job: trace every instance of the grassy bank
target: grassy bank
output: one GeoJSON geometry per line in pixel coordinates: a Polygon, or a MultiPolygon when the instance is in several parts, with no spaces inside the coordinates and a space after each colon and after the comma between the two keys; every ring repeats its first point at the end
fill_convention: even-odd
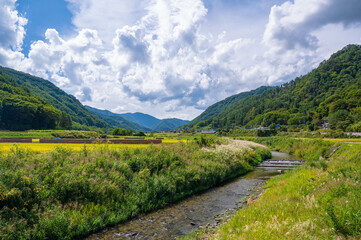
{"type": "MultiPolygon", "coordinates": [[[[298,140],[274,138],[259,138],[254,141],[266,143],[272,148],[290,152],[304,157],[310,160],[302,167],[272,179],[265,187],[265,191],[258,200],[242,209],[226,224],[212,235],[206,235],[206,238],[221,239],[361,239],[361,233],[361,145],[344,143],[340,149],[329,159],[318,160],[320,156],[327,154],[329,148],[336,144],[318,140],[298,140]]],[[[204,238],[205,236],[200,234],[197,238],[204,238]]]]}
{"type": "Polygon", "coordinates": [[[80,151],[60,147],[49,153],[39,154],[19,148],[14,148],[11,153],[0,155],[0,239],[69,239],[79,237],[113,224],[121,222],[140,213],[149,211],[220,183],[250,170],[264,158],[269,157],[270,152],[263,148],[257,148],[241,151],[215,151],[217,143],[207,140],[201,139],[195,142],[170,144],[161,146],[152,146],[145,148],[126,148],[118,149],[105,145],[100,145],[93,149],[85,147],[80,151]],[[208,151],[203,149],[208,146],[208,151]]]}

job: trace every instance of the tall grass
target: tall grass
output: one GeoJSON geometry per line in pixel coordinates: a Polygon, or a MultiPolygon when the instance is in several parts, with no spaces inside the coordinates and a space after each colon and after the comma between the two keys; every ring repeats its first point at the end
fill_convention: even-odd
{"type": "MultiPolygon", "coordinates": [[[[300,168],[270,180],[265,187],[265,191],[259,199],[252,204],[240,210],[232,219],[213,235],[207,237],[217,239],[361,239],[361,146],[357,144],[344,144],[337,153],[329,159],[318,160],[326,148],[335,144],[317,140],[300,140],[294,141],[290,139],[266,138],[255,141],[266,143],[275,148],[296,152],[313,161],[300,168]],[[288,141],[291,141],[291,146],[286,146],[288,141]]],[[[202,238],[202,235],[195,238],[202,238]]]]}
{"type": "Polygon", "coordinates": [[[118,149],[112,148],[107,145],[100,145],[93,149],[84,146],[81,151],[74,151],[67,148],[59,147],[50,153],[42,154],[36,154],[30,150],[14,147],[9,154],[0,155],[0,239],[70,239],[83,236],[107,226],[118,223],[135,216],[140,213],[152,210],[218,184],[237,175],[243,174],[250,170],[263,159],[270,156],[269,151],[262,148],[247,152],[225,152],[203,151],[202,146],[194,142],[188,143],[180,143],[162,146],[151,146],[147,148],[128,148],[118,149]]]}

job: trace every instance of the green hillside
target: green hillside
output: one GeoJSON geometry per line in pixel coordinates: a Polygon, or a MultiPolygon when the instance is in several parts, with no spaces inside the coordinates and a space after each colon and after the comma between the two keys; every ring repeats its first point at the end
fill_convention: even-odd
{"type": "Polygon", "coordinates": [[[0,71],[5,75],[11,77],[16,83],[24,88],[28,89],[29,93],[41,99],[47,103],[52,105],[59,110],[68,114],[71,116],[71,120],[82,125],[101,128],[110,128],[109,124],[108,124],[95,115],[89,111],[73,96],[66,93],[60,89],[50,82],[41,78],[36,77],[28,74],[13,70],[8,68],[0,67],[0,71]]]}
{"type": "Polygon", "coordinates": [[[194,119],[189,123],[183,127],[193,127],[197,128],[199,126],[203,126],[207,123],[203,122],[206,121],[216,116],[220,113],[226,108],[234,103],[239,101],[250,96],[258,95],[271,88],[271,87],[262,86],[254,90],[247,92],[239,93],[241,94],[234,95],[214,104],[209,107],[200,115],[194,119]]]}
{"type": "Polygon", "coordinates": [[[42,129],[69,128],[71,125],[70,115],[60,111],[51,105],[47,103],[38,97],[33,95],[28,88],[20,85],[13,79],[5,74],[0,69],[0,129],[13,130],[42,129]]]}
{"type": "Polygon", "coordinates": [[[127,120],[120,115],[122,114],[116,114],[111,112],[107,110],[100,110],[89,106],[85,106],[86,108],[110,125],[116,128],[131,129],[135,131],[146,131],[146,132],[150,131],[150,129],[144,126],[142,126],[134,122],[127,120]]]}
{"type": "Polygon", "coordinates": [[[319,67],[308,74],[283,85],[270,88],[258,95],[248,96],[233,103],[226,107],[219,113],[198,124],[198,127],[204,127],[208,126],[226,128],[224,127],[241,126],[251,127],[262,126],[269,126],[273,124],[287,125],[292,128],[303,127],[307,126],[311,130],[321,125],[325,122],[329,122],[331,128],[335,129],[355,131],[361,131],[361,46],[357,45],[350,45],[332,55],[330,59],[321,63],[319,67]]]}

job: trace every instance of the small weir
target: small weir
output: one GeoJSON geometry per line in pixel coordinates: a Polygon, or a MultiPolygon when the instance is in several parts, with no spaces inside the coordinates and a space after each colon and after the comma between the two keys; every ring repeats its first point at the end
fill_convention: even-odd
{"type": "Polygon", "coordinates": [[[287,169],[291,169],[298,166],[302,165],[305,161],[303,160],[301,160],[291,155],[285,153],[279,152],[272,152],[272,158],[267,160],[264,160],[261,164],[256,167],[259,168],[270,168],[287,169]]]}
{"type": "Polygon", "coordinates": [[[260,168],[268,167],[285,168],[293,168],[303,164],[304,162],[305,161],[297,160],[265,160],[257,167],[260,168]]]}
{"type": "Polygon", "coordinates": [[[211,227],[216,227],[221,215],[227,215],[234,212],[245,204],[245,200],[260,186],[267,182],[270,177],[280,174],[281,170],[302,164],[302,161],[288,154],[276,152],[272,152],[272,159],[265,161],[253,171],[222,186],[216,187],[202,193],[190,197],[180,202],[148,214],[138,216],[138,217],[126,222],[94,234],[86,238],[87,240],[102,239],[175,239],[183,236],[193,231],[204,227],[207,225],[211,227]]]}

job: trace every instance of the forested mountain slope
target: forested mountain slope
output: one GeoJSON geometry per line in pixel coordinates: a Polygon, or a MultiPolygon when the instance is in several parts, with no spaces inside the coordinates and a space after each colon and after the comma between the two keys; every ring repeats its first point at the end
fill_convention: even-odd
{"type": "Polygon", "coordinates": [[[299,126],[309,126],[311,129],[321,125],[323,122],[328,121],[331,128],[343,130],[361,131],[361,46],[357,45],[349,45],[331,56],[329,60],[322,62],[319,67],[308,74],[283,85],[271,88],[258,95],[249,96],[231,104],[219,113],[205,120],[199,127],[221,127],[244,126],[248,127],[265,126],[270,126],[272,123],[294,127],[299,126]]]}
{"type": "Polygon", "coordinates": [[[258,95],[271,88],[273,87],[269,87],[263,86],[248,92],[244,92],[229,97],[208,107],[203,113],[191,121],[191,122],[184,126],[185,127],[193,127],[197,128],[199,126],[203,126],[206,124],[202,121],[204,121],[208,120],[216,116],[220,113],[226,108],[236,102],[240,101],[240,100],[250,96],[257,95],[258,95]]]}
{"type": "Polygon", "coordinates": [[[80,124],[87,126],[92,126],[102,128],[110,128],[111,126],[92,113],[88,110],[73,96],[64,92],[64,91],[57,87],[49,81],[21,72],[13,70],[8,68],[0,67],[0,71],[5,75],[11,77],[19,86],[26,87],[32,95],[36,96],[49,104],[53,105],[57,109],[70,115],[71,116],[71,120],[80,124]]]}
{"type": "Polygon", "coordinates": [[[0,129],[13,130],[42,129],[67,128],[71,127],[71,120],[69,115],[57,109],[52,105],[47,103],[38,97],[33,95],[28,88],[20,85],[13,79],[5,74],[0,69],[0,129]]]}

